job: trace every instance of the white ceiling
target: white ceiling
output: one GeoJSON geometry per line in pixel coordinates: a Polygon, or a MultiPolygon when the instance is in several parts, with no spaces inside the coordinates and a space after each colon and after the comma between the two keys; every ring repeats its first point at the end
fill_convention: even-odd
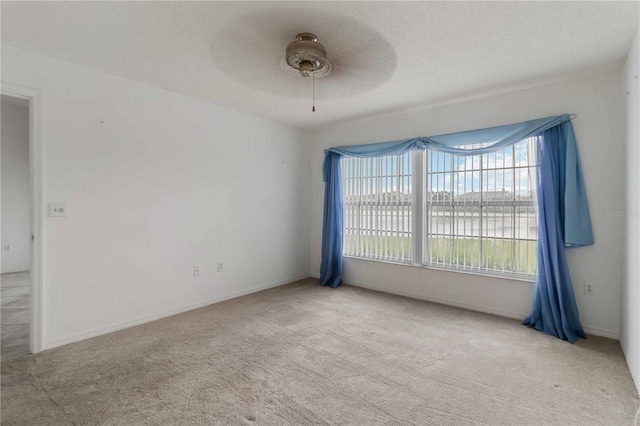
{"type": "Polygon", "coordinates": [[[638,2],[273,2],[2,2],[1,42],[135,80],[297,127],[311,127],[366,115],[388,113],[458,100],[501,89],[523,87],[589,72],[623,60],[638,28],[639,14],[638,2]],[[330,75],[316,80],[316,113],[311,113],[311,81],[285,71],[282,67],[284,49],[298,32],[314,32],[323,44],[334,67],[330,75]]]}

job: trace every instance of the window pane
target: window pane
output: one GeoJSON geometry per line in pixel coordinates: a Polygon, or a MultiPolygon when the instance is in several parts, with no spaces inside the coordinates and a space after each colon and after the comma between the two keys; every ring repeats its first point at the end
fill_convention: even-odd
{"type": "Polygon", "coordinates": [[[532,187],[536,170],[534,151],[535,137],[494,152],[473,156],[457,156],[428,150],[425,157],[426,189],[426,229],[425,236],[427,240],[425,262],[427,266],[441,267],[483,272],[534,275],[536,266],[537,221],[534,203],[534,193],[532,187]]]}
{"type": "MultiPolygon", "coordinates": [[[[537,220],[534,202],[536,165],[534,151],[535,137],[495,152],[474,156],[459,156],[428,150],[423,154],[424,188],[416,199],[423,198],[424,206],[414,206],[412,158],[411,154],[373,158],[342,158],[344,201],[344,255],[408,263],[414,261],[412,250],[416,247],[426,266],[508,275],[529,276],[535,275],[537,248],[537,220]],[[413,216],[424,229],[422,235],[413,236],[412,223],[413,216]],[[413,238],[418,238],[417,245],[413,245],[413,238]]],[[[423,177],[416,176],[420,184],[423,177]]]]}
{"type": "Polygon", "coordinates": [[[408,262],[412,260],[412,173],[412,163],[410,154],[372,158],[342,158],[343,190],[345,203],[344,216],[344,255],[392,261],[408,262]]]}

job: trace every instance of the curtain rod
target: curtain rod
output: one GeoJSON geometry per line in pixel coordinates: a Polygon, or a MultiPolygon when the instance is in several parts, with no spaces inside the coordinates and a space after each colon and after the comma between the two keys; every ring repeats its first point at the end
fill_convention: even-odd
{"type": "Polygon", "coordinates": [[[577,114],[572,113],[570,114],[569,115],[571,120],[575,119],[576,117],[577,119],[577,114]]]}

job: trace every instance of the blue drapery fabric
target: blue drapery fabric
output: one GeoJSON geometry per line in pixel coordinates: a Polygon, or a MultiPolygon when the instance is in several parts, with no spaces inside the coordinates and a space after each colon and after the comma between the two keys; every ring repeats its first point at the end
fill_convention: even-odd
{"type": "Polygon", "coordinates": [[[586,195],[576,141],[569,115],[565,114],[501,126],[464,132],[363,145],[334,147],[326,150],[323,171],[325,186],[321,284],[336,287],[341,283],[342,273],[343,202],[341,188],[340,157],[373,157],[404,154],[409,151],[431,149],[458,155],[477,155],[493,151],[533,136],[539,136],[545,167],[541,163],[540,183],[538,198],[540,219],[538,245],[539,260],[532,314],[526,320],[526,324],[572,342],[585,335],[580,324],[563,247],[577,247],[594,244],[586,195]],[[464,148],[471,144],[481,147],[472,149],[464,148]]]}
{"type": "Polygon", "coordinates": [[[340,286],[342,275],[343,228],[343,205],[341,169],[340,163],[341,155],[332,152],[328,152],[325,158],[325,169],[324,173],[326,182],[325,187],[324,210],[321,271],[321,278],[320,282],[323,286],[328,285],[334,288],[340,286]]]}
{"type": "Polygon", "coordinates": [[[403,154],[412,151],[430,149],[441,151],[457,155],[476,155],[494,151],[542,132],[547,129],[561,124],[570,120],[569,115],[565,115],[542,118],[508,125],[436,136],[426,137],[418,137],[410,139],[379,143],[360,145],[335,147],[325,150],[325,164],[323,165],[324,181],[327,182],[327,174],[328,168],[326,161],[328,153],[333,153],[349,157],[373,157],[403,154]],[[468,149],[459,147],[474,144],[475,145],[482,144],[482,148],[468,149]]]}
{"type": "MultiPolygon", "coordinates": [[[[575,247],[577,242],[566,241],[563,235],[567,233],[567,228],[562,225],[569,209],[580,215],[580,208],[586,208],[585,213],[588,217],[588,208],[586,204],[576,207],[566,205],[565,195],[568,187],[577,184],[568,182],[574,178],[575,170],[568,169],[572,163],[568,163],[569,158],[573,162],[573,149],[569,149],[571,139],[575,140],[572,129],[562,125],[543,131],[542,137],[538,138],[536,149],[539,166],[536,182],[538,195],[538,260],[532,314],[524,320],[523,324],[572,343],[586,336],[579,320],[579,316],[565,254],[564,247],[575,247]]],[[[593,243],[592,234],[586,236],[593,243]]],[[[579,160],[575,151],[576,159],[579,167],[579,160]]],[[[580,241],[581,245],[589,241],[580,241]]]]}

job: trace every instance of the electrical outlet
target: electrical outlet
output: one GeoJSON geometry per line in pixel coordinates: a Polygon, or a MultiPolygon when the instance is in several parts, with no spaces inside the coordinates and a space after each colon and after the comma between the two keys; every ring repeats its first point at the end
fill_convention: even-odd
{"type": "Polygon", "coordinates": [[[222,262],[218,262],[217,265],[217,272],[223,272],[223,264],[222,262]]]}
{"type": "Polygon", "coordinates": [[[587,295],[594,295],[594,289],[593,285],[585,282],[583,283],[584,289],[584,294],[587,295]]]}
{"type": "Polygon", "coordinates": [[[200,267],[198,266],[194,266],[193,269],[193,276],[195,277],[200,276],[200,267]]]}

